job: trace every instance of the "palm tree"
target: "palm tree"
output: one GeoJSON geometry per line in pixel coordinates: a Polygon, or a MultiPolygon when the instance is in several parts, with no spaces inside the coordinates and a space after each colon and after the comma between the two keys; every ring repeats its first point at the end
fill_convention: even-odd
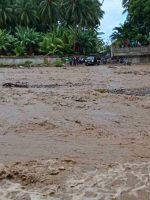
{"type": "Polygon", "coordinates": [[[135,40],[136,38],[136,34],[137,36],[138,31],[137,27],[133,26],[133,25],[126,21],[124,24],[120,24],[120,26],[118,27],[116,27],[112,30],[114,30],[113,34],[110,36],[112,40],[113,41],[117,41],[121,42],[128,39],[131,40],[135,40]]]}
{"type": "Polygon", "coordinates": [[[100,23],[100,19],[101,19],[103,15],[103,11],[101,9],[101,3],[97,0],[62,0],[60,9],[61,11],[62,23],[68,26],[71,25],[74,27],[85,27],[83,28],[90,27],[94,27],[100,23]]]}
{"type": "Polygon", "coordinates": [[[123,13],[126,13],[128,11],[128,7],[130,2],[130,0],[122,0],[122,5],[124,9],[123,13]]]}
{"type": "Polygon", "coordinates": [[[13,20],[13,7],[11,5],[9,0],[0,0],[0,28],[4,28],[9,27],[10,23],[11,24],[13,20]]]}
{"type": "Polygon", "coordinates": [[[62,24],[68,27],[70,26],[74,29],[73,33],[74,37],[74,52],[76,49],[76,42],[78,33],[80,28],[84,29],[83,30],[83,31],[89,28],[94,28],[100,24],[100,19],[101,19],[103,15],[103,11],[101,9],[101,3],[97,0],[61,0],[60,8],[61,16],[61,21],[60,19],[61,24],[62,24]]]}
{"type": "Polygon", "coordinates": [[[121,23],[119,27],[116,27],[112,30],[114,30],[113,34],[110,36],[112,41],[118,40],[119,42],[121,39],[121,42],[124,38],[125,33],[123,32],[125,32],[124,27],[121,23]]]}
{"type": "Polygon", "coordinates": [[[56,23],[57,23],[58,19],[58,6],[57,1],[47,0],[42,0],[39,5],[39,15],[40,23],[48,28],[56,23]]]}
{"type": "Polygon", "coordinates": [[[34,1],[30,0],[26,1],[28,0],[16,0],[15,11],[17,19],[17,23],[20,25],[25,26],[33,26],[35,25],[37,20],[37,16],[36,7],[34,1]]]}
{"type": "Polygon", "coordinates": [[[77,38],[77,45],[79,50],[78,51],[82,54],[88,54],[92,52],[93,53],[97,53],[97,51],[99,51],[102,47],[102,40],[100,36],[102,35],[101,31],[99,34],[95,29],[90,29],[84,32],[80,30],[80,31],[77,38]]]}
{"type": "Polygon", "coordinates": [[[126,7],[129,3],[130,0],[123,0],[122,3],[123,7],[126,7]]]}
{"type": "Polygon", "coordinates": [[[93,0],[91,7],[90,13],[91,17],[91,21],[89,16],[89,22],[92,26],[93,27],[100,25],[100,20],[103,18],[104,12],[101,8],[102,5],[104,1],[101,3],[100,4],[99,0],[93,0]]]}

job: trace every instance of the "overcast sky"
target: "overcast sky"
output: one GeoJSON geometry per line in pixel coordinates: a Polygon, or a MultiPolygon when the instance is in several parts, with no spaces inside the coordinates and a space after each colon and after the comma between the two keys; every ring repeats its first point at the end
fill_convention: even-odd
{"type": "Polygon", "coordinates": [[[121,23],[123,23],[126,17],[126,16],[122,14],[123,10],[122,5],[122,0],[104,0],[103,6],[102,8],[105,12],[105,14],[103,20],[101,22],[101,32],[103,32],[106,34],[102,36],[106,42],[109,38],[110,41],[109,37],[112,33],[112,29],[116,26],[117,26],[121,23]]]}

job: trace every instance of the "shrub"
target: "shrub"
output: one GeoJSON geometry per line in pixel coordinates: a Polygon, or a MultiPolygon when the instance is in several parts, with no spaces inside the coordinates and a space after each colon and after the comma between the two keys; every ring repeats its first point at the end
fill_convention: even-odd
{"type": "Polygon", "coordinates": [[[56,37],[57,36],[53,33],[47,33],[43,38],[42,42],[40,44],[40,48],[41,52],[45,53],[49,55],[62,55],[63,53],[63,42],[60,38],[56,37]]]}
{"type": "Polygon", "coordinates": [[[54,66],[57,67],[63,67],[64,63],[60,60],[62,59],[56,59],[53,63],[54,66]]]}
{"type": "Polygon", "coordinates": [[[27,28],[23,27],[18,27],[17,26],[16,31],[15,35],[16,39],[15,46],[16,44],[15,53],[20,55],[24,55],[26,54],[31,55],[35,52],[39,50],[36,50],[39,48],[39,44],[41,40],[42,36],[42,35],[34,30],[34,29],[26,27],[27,28]]]}
{"type": "Polygon", "coordinates": [[[63,55],[72,53],[73,40],[73,36],[70,30],[66,28],[59,27],[59,28],[54,29],[53,31],[48,33],[44,35],[42,42],[40,44],[40,48],[41,52],[45,53],[49,55],[63,55]]]}
{"type": "Polygon", "coordinates": [[[5,30],[0,29],[0,54],[2,54],[3,55],[8,53],[12,51],[10,50],[15,40],[15,39],[10,33],[5,30]]]}
{"type": "Polygon", "coordinates": [[[18,56],[25,55],[26,51],[25,52],[25,47],[22,46],[18,44],[17,43],[14,49],[14,52],[16,56],[18,56]]]}
{"type": "Polygon", "coordinates": [[[24,66],[27,67],[31,67],[33,63],[32,61],[28,60],[26,62],[25,60],[24,66]]]}

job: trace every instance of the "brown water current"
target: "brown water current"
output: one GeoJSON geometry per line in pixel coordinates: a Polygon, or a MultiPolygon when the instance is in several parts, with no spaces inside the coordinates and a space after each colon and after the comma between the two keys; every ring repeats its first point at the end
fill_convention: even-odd
{"type": "Polygon", "coordinates": [[[0,164],[0,200],[110,200],[114,199],[119,200],[150,200],[150,65],[131,65],[133,66],[106,65],[106,66],[50,68],[0,68],[0,164]],[[20,84],[25,87],[19,87],[15,84],[20,84]]]}

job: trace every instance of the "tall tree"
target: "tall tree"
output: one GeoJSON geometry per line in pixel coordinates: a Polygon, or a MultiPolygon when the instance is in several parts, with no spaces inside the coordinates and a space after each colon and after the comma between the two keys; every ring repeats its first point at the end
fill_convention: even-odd
{"type": "Polygon", "coordinates": [[[95,27],[100,24],[100,20],[102,17],[104,12],[101,9],[101,3],[97,0],[62,0],[61,3],[61,8],[62,19],[61,19],[63,24],[68,25],[66,26],[71,25],[75,27],[85,27],[83,28],[91,27],[95,27]]]}
{"type": "Polygon", "coordinates": [[[62,0],[60,5],[61,16],[60,20],[61,24],[62,24],[68,27],[71,26],[74,28],[73,34],[74,36],[74,51],[76,51],[76,47],[77,47],[76,43],[79,30],[81,29],[86,30],[90,28],[94,28],[98,27],[99,24],[100,26],[100,19],[102,18],[104,13],[101,9],[101,3],[97,0],[62,0]]]}
{"type": "Polygon", "coordinates": [[[150,0],[142,0],[144,1],[138,0],[123,0],[122,5],[123,3],[124,11],[125,12],[127,12],[127,17],[125,22],[122,26],[115,28],[114,32],[111,37],[112,39],[116,39],[121,40],[122,37],[122,40],[126,38],[126,39],[133,40],[137,40],[144,43],[148,43],[150,32],[150,0]]]}
{"type": "Polygon", "coordinates": [[[36,25],[37,17],[38,19],[37,15],[36,6],[33,0],[16,0],[15,9],[16,20],[18,25],[25,26],[34,26],[36,25]]]}
{"type": "Polygon", "coordinates": [[[147,34],[145,35],[149,34],[150,30],[150,0],[142,0],[144,1],[138,0],[130,0],[128,4],[128,18],[129,22],[133,24],[138,28],[138,32],[142,34],[147,34]]]}
{"type": "Polygon", "coordinates": [[[38,12],[39,15],[40,23],[47,28],[51,28],[52,26],[58,22],[58,2],[57,0],[53,1],[55,0],[42,0],[39,5],[39,11],[38,9],[39,14],[38,12]]]}
{"type": "Polygon", "coordinates": [[[0,0],[0,28],[4,28],[9,27],[10,23],[11,24],[13,20],[13,6],[11,5],[9,0],[0,0]]]}

